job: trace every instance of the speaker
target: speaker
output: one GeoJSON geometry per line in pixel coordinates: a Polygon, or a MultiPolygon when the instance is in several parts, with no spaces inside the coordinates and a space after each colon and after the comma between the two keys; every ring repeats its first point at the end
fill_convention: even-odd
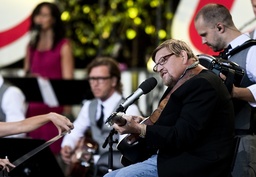
{"type": "MultiPolygon", "coordinates": [[[[46,148],[37,153],[19,165],[15,168],[9,173],[9,177],[43,177],[47,176],[64,177],[64,174],[61,169],[55,157],[48,146],[46,148]]],[[[32,139],[26,138],[0,138],[0,158],[5,158],[6,155],[10,161],[10,162],[14,162],[16,160],[29,152],[44,143],[45,143],[45,140],[32,139]]]]}

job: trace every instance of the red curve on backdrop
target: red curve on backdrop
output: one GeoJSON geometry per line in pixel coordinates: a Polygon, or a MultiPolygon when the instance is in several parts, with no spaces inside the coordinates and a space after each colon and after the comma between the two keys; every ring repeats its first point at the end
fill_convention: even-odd
{"type": "Polygon", "coordinates": [[[25,34],[26,34],[29,28],[30,22],[30,16],[23,20],[23,21],[16,25],[12,28],[9,29],[5,31],[0,32],[0,48],[8,45],[21,37],[25,34]]]}

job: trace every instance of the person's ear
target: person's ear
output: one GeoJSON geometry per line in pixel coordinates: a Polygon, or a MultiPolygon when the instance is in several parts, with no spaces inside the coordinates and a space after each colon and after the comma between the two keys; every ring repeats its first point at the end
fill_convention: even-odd
{"type": "Polygon", "coordinates": [[[219,32],[222,32],[224,30],[224,26],[221,24],[217,24],[217,26],[216,27],[219,32]]]}
{"type": "Polygon", "coordinates": [[[186,63],[188,59],[186,51],[182,50],[181,53],[182,60],[184,64],[186,63]]]}
{"type": "Polygon", "coordinates": [[[112,77],[112,86],[115,87],[116,87],[117,83],[117,78],[116,77],[112,77]]]}

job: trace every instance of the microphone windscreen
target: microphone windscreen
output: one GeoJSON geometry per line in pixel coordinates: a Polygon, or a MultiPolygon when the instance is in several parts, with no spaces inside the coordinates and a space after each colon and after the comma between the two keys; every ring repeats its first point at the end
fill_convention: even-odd
{"type": "Polygon", "coordinates": [[[153,89],[154,89],[157,84],[157,80],[153,77],[152,77],[150,78],[149,78],[140,84],[139,88],[141,88],[144,94],[150,93],[149,92],[153,89]]]}
{"type": "Polygon", "coordinates": [[[33,26],[33,30],[38,31],[40,31],[42,27],[41,28],[41,24],[36,24],[33,26]]]}

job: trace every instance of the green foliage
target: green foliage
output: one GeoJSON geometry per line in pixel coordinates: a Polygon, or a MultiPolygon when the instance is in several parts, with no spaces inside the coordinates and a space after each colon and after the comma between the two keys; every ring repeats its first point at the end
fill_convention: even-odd
{"type": "Polygon", "coordinates": [[[56,0],[56,2],[62,11],[62,20],[66,23],[67,29],[67,35],[72,39],[75,57],[79,59],[89,61],[98,55],[106,55],[115,57],[120,62],[126,63],[132,67],[144,67],[146,62],[146,55],[150,54],[153,49],[161,41],[170,38],[170,31],[168,31],[173,15],[171,9],[172,4],[170,0],[167,3],[162,0],[67,0],[56,0]],[[159,30],[163,31],[159,37],[159,30]]]}

